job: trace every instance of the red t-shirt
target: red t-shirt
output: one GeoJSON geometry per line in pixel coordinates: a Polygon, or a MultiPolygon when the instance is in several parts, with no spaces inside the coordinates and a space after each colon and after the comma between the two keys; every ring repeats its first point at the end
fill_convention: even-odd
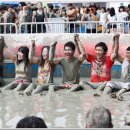
{"type": "Polygon", "coordinates": [[[113,61],[111,61],[110,56],[105,56],[104,60],[100,62],[97,61],[95,56],[88,54],[88,58],[87,61],[91,63],[91,82],[99,82],[110,81],[111,79],[111,68],[113,64],[113,61]]]}

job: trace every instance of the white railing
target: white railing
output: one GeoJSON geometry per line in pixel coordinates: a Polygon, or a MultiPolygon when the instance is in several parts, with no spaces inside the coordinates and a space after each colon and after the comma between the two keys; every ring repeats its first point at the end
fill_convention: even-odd
{"type": "Polygon", "coordinates": [[[117,33],[129,34],[130,32],[130,21],[116,21],[112,22],[108,22],[106,25],[106,31],[107,29],[106,33],[115,33],[119,32],[117,33]]]}
{"type": "Polygon", "coordinates": [[[117,32],[119,33],[126,34],[130,33],[130,21],[120,21],[110,22],[106,23],[106,26],[104,26],[98,21],[87,21],[81,22],[83,21],[78,21],[68,22],[64,21],[64,19],[59,18],[60,21],[51,18],[47,20],[49,21],[47,22],[29,22],[21,23],[18,28],[16,24],[12,23],[0,23],[0,34],[4,34],[23,33],[113,33],[117,32]],[[28,32],[28,28],[30,28],[30,32],[28,32]]]}
{"type": "Polygon", "coordinates": [[[7,34],[18,33],[18,28],[16,24],[14,23],[0,23],[0,34],[7,34]]]}
{"type": "Polygon", "coordinates": [[[100,22],[96,21],[87,21],[81,22],[83,21],[66,22],[65,21],[63,22],[59,22],[55,21],[57,22],[36,22],[26,23],[28,22],[20,24],[19,29],[19,33],[26,33],[27,27],[29,25],[30,25],[31,31],[30,33],[46,33],[44,32],[49,33],[100,33],[98,32],[103,33],[104,28],[102,27],[100,22]],[[25,29],[24,31],[21,29],[25,29]],[[43,29],[47,28],[46,29],[46,30],[43,29]],[[100,31],[99,29],[100,27],[100,31]]]}

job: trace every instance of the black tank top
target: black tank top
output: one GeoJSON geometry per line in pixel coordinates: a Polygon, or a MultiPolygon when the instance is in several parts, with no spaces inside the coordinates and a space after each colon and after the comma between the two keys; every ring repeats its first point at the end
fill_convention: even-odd
{"type": "Polygon", "coordinates": [[[43,14],[38,14],[37,10],[36,12],[36,22],[44,22],[44,18],[45,18],[44,12],[41,13],[43,14]]]}

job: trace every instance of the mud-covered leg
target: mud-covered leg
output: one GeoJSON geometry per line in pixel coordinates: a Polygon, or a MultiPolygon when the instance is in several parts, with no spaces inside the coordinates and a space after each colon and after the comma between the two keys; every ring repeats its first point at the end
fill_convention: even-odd
{"type": "Polygon", "coordinates": [[[25,89],[24,93],[32,93],[33,89],[35,89],[37,85],[37,84],[32,83],[25,89]]]}
{"type": "Polygon", "coordinates": [[[94,88],[95,90],[95,88],[94,84],[93,86],[87,82],[85,81],[80,81],[79,85],[82,87],[84,88],[82,89],[89,90],[90,90],[94,88]]]}
{"type": "Polygon", "coordinates": [[[95,92],[94,91],[94,96],[101,96],[103,93],[103,91],[106,86],[106,82],[101,82],[103,83],[100,83],[96,86],[98,86],[95,92]]]}
{"type": "Polygon", "coordinates": [[[62,85],[50,85],[49,87],[49,91],[56,91],[60,89],[64,89],[66,88],[62,85]]]}
{"type": "Polygon", "coordinates": [[[42,88],[43,86],[39,84],[40,85],[36,85],[38,86],[32,91],[32,94],[35,94],[40,93],[44,90],[42,88]]]}
{"type": "Polygon", "coordinates": [[[116,97],[119,101],[123,101],[123,97],[122,94],[128,91],[126,90],[128,89],[123,88],[117,92],[116,97]]]}
{"type": "Polygon", "coordinates": [[[74,84],[73,87],[71,87],[69,91],[71,92],[83,90],[83,86],[82,88],[79,84],[74,84]]]}
{"type": "Polygon", "coordinates": [[[23,83],[19,83],[18,86],[13,90],[16,91],[20,91],[26,89],[29,84],[23,83]]]}
{"type": "Polygon", "coordinates": [[[18,83],[14,82],[13,82],[9,84],[2,89],[4,90],[11,90],[17,87],[18,83]]]}
{"type": "Polygon", "coordinates": [[[112,92],[112,88],[110,86],[106,86],[103,92],[103,94],[110,94],[112,92]]]}

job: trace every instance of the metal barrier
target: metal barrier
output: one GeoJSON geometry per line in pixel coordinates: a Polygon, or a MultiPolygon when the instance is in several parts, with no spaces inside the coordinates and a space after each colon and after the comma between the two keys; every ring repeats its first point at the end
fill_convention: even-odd
{"type": "Polygon", "coordinates": [[[130,21],[116,21],[112,22],[108,22],[106,25],[106,33],[116,33],[129,34],[130,32],[130,21]]]}
{"type": "Polygon", "coordinates": [[[106,26],[104,26],[98,21],[81,21],[65,22],[63,18],[61,19],[60,17],[60,21],[55,21],[57,20],[51,18],[47,20],[49,21],[47,22],[29,22],[21,23],[19,26],[19,30],[16,24],[12,23],[0,23],[0,34],[4,34],[21,33],[117,33],[115,32],[119,33],[126,34],[130,33],[130,21],[120,21],[110,22],[106,23],[106,26]],[[51,21],[53,22],[50,22],[51,21]]]}
{"type": "Polygon", "coordinates": [[[83,21],[66,22],[59,22],[55,21],[57,22],[36,22],[26,23],[28,22],[20,24],[19,29],[19,33],[27,33],[27,29],[29,25],[30,27],[30,31],[31,29],[30,33],[103,33],[104,28],[103,27],[99,21],[87,21],[81,22],[83,21]]]}
{"type": "Polygon", "coordinates": [[[0,34],[7,34],[18,33],[18,28],[16,24],[14,23],[0,23],[0,34]]]}

